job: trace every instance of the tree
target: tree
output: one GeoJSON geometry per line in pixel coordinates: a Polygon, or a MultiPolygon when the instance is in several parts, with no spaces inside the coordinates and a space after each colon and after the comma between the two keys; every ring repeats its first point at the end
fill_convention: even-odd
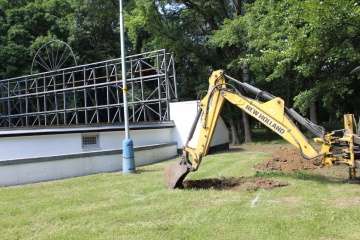
{"type": "Polygon", "coordinates": [[[67,40],[79,57],[79,63],[89,63],[119,57],[121,53],[120,51],[119,18],[119,9],[118,2],[111,1],[91,0],[68,0],[71,7],[71,9],[66,16],[67,20],[65,25],[69,32],[69,36],[67,40]]]}
{"type": "Polygon", "coordinates": [[[118,21],[119,21],[118,5],[113,1],[87,0],[44,0],[10,1],[0,0],[0,58],[2,63],[0,67],[0,78],[7,78],[30,74],[32,59],[39,48],[44,44],[51,40],[61,40],[69,44],[78,57],[78,63],[83,64],[103,60],[120,56],[120,49],[118,21]]]}
{"type": "MultiPolygon", "coordinates": [[[[144,1],[136,1],[136,7],[126,15],[127,29],[127,33],[133,44],[134,49],[142,49],[143,52],[151,49],[162,48],[175,52],[177,69],[177,75],[181,86],[179,94],[180,98],[184,100],[195,98],[200,89],[207,89],[207,80],[211,72],[216,69],[222,69],[226,68],[233,76],[240,78],[241,74],[241,69],[236,65],[229,64],[241,51],[239,45],[222,47],[214,44],[209,44],[213,31],[221,29],[224,21],[231,19],[240,14],[242,9],[242,1],[232,1],[214,0],[208,1],[186,0],[178,0],[144,1]]],[[[248,121],[245,122],[246,141],[251,141],[251,133],[248,121]]],[[[231,128],[235,128],[235,123],[241,120],[233,118],[231,128]]],[[[226,115],[229,117],[236,117],[232,115],[226,115]]]]}
{"type": "Polygon", "coordinates": [[[0,78],[7,78],[30,72],[27,64],[29,60],[28,52],[29,42],[31,39],[31,35],[26,27],[23,23],[24,21],[23,15],[26,14],[24,8],[28,2],[24,1],[17,2],[1,0],[0,3],[0,56],[1,63],[0,68],[0,78]]]}
{"type": "Polygon", "coordinates": [[[0,73],[2,78],[6,78],[30,74],[32,60],[38,48],[48,40],[59,39],[66,39],[68,35],[65,24],[66,24],[63,14],[69,11],[69,3],[58,0],[51,0],[49,1],[11,1],[7,3],[4,1],[0,2],[2,11],[0,13],[0,27],[2,35],[1,39],[0,58],[2,63],[0,67],[0,73]]]}
{"type": "Polygon", "coordinates": [[[329,111],[333,109],[333,99],[342,98],[351,93],[351,82],[348,74],[359,62],[360,26],[356,23],[360,21],[359,8],[355,1],[327,1],[321,2],[313,0],[299,1],[263,1],[259,0],[250,6],[249,11],[245,18],[248,23],[247,28],[249,45],[255,52],[240,60],[252,63],[252,68],[261,68],[268,74],[267,81],[290,81],[289,86],[296,85],[294,89],[298,94],[295,98],[295,105],[303,114],[310,108],[310,119],[316,122],[316,103],[320,100],[323,107],[329,111]]]}

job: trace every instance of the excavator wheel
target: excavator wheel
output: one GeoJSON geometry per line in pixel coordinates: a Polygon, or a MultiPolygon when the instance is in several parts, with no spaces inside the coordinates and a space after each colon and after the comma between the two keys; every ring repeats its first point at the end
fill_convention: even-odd
{"type": "Polygon", "coordinates": [[[178,188],[182,189],[183,187],[182,183],[186,176],[190,171],[188,167],[182,163],[182,159],[180,161],[172,163],[166,166],[165,169],[164,173],[165,179],[165,183],[168,189],[173,189],[178,188]]]}

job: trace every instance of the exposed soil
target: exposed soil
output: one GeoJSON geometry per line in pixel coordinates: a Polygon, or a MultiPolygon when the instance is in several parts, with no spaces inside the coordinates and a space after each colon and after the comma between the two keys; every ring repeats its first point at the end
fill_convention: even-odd
{"type": "MultiPolygon", "coordinates": [[[[280,144],[275,146],[260,146],[232,147],[231,146],[230,151],[250,151],[254,150],[267,152],[268,151],[275,151],[274,155],[255,165],[254,168],[262,170],[280,171],[286,173],[290,173],[308,169],[319,172],[323,172],[327,175],[329,175],[329,167],[325,167],[321,166],[318,160],[307,160],[303,158],[297,149],[290,147],[282,147],[280,144]]],[[[219,179],[186,180],[182,183],[185,189],[211,189],[222,190],[245,191],[255,191],[259,189],[271,189],[279,187],[287,186],[288,182],[279,182],[264,178],[249,178],[239,177],[241,178],[219,179]]],[[[331,174],[334,178],[334,173],[332,170],[331,174]]]]}
{"type": "Polygon", "coordinates": [[[278,187],[286,186],[289,184],[286,182],[279,182],[268,179],[262,178],[245,178],[241,177],[239,178],[235,178],[225,179],[227,178],[219,179],[215,178],[211,179],[191,180],[186,180],[182,183],[185,189],[210,189],[223,190],[244,191],[255,191],[259,189],[272,189],[278,187]]]}
{"type": "Polygon", "coordinates": [[[255,165],[254,168],[261,170],[270,170],[281,171],[285,173],[290,173],[301,170],[310,169],[316,169],[320,167],[320,163],[317,159],[313,160],[307,160],[303,158],[297,149],[291,148],[280,147],[271,157],[267,159],[262,162],[255,165]]]}

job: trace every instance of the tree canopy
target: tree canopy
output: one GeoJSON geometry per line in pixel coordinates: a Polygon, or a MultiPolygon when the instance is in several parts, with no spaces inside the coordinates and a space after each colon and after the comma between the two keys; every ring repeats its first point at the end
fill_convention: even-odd
{"type": "MultiPolygon", "coordinates": [[[[355,0],[331,0],[327,1],[311,0],[298,1],[294,0],[211,0],[207,1],[193,0],[139,0],[135,1],[124,1],[124,14],[127,55],[158,49],[164,49],[175,54],[180,100],[196,99],[199,92],[207,88],[207,80],[212,70],[223,69],[236,78],[242,80],[244,63],[250,67],[251,82],[263,89],[285,99],[289,107],[294,107],[314,122],[331,120],[347,112],[359,113],[358,99],[359,79],[358,75],[349,75],[350,71],[360,65],[360,3],[355,0]]],[[[60,40],[70,44],[80,64],[108,59],[120,56],[119,25],[119,1],[83,0],[20,0],[14,1],[0,0],[0,79],[18,76],[30,73],[32,59],[37,50],[45,43],[51,40],[60,40]]],[[[247,120],[233,113],[230,106],[226,117],[229,122],[242,122],[247,120]]]]}
{"type": "Polygon", "coordinates": [[[294,105],[300,109],[303,114],[314,102],[321,101],[322,107],[331,112],[345,103],[337,100],[350,97],[357,84],[354,85],[349,74],[359,63],[360,55],[360,30],[359,26],[360,18],[358,5],[356,1],[339,0],[335,1],[323,1],[307,0],[305,1],[257,1],[249,7],[249,11],[245,17],[246,25],[248,31],[247,40],[250,52],[240,60],[251,63],[252,69],[260,69],[265,72],[267,81],[279,81],[286,79],[291,85],[295,86],[294,105]]]}

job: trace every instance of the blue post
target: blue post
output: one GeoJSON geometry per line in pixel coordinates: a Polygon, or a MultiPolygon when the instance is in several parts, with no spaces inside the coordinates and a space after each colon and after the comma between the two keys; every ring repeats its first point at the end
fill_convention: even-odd
{"type": "Polygon", "coordinates": [[[127,93],[126,70],[125,46],[124,33],[123,9],[122,0],[119,0],[119,4],[120,10],[119,14],[120,28],[120,33],[121,55],[122,70],[123,92],[124,112],[125,134],[125,138],[123,141],[123,173],[135,173],[135,163],[134,156],[133,143],[130,138],[128,108],[127,93]]]}
{"type": "Polygon", "coordinates": [[[124,139],[123,142],[123,173],[135,173],[135,162],[134,158],[133,141],[130,139],[124,139]]]}

